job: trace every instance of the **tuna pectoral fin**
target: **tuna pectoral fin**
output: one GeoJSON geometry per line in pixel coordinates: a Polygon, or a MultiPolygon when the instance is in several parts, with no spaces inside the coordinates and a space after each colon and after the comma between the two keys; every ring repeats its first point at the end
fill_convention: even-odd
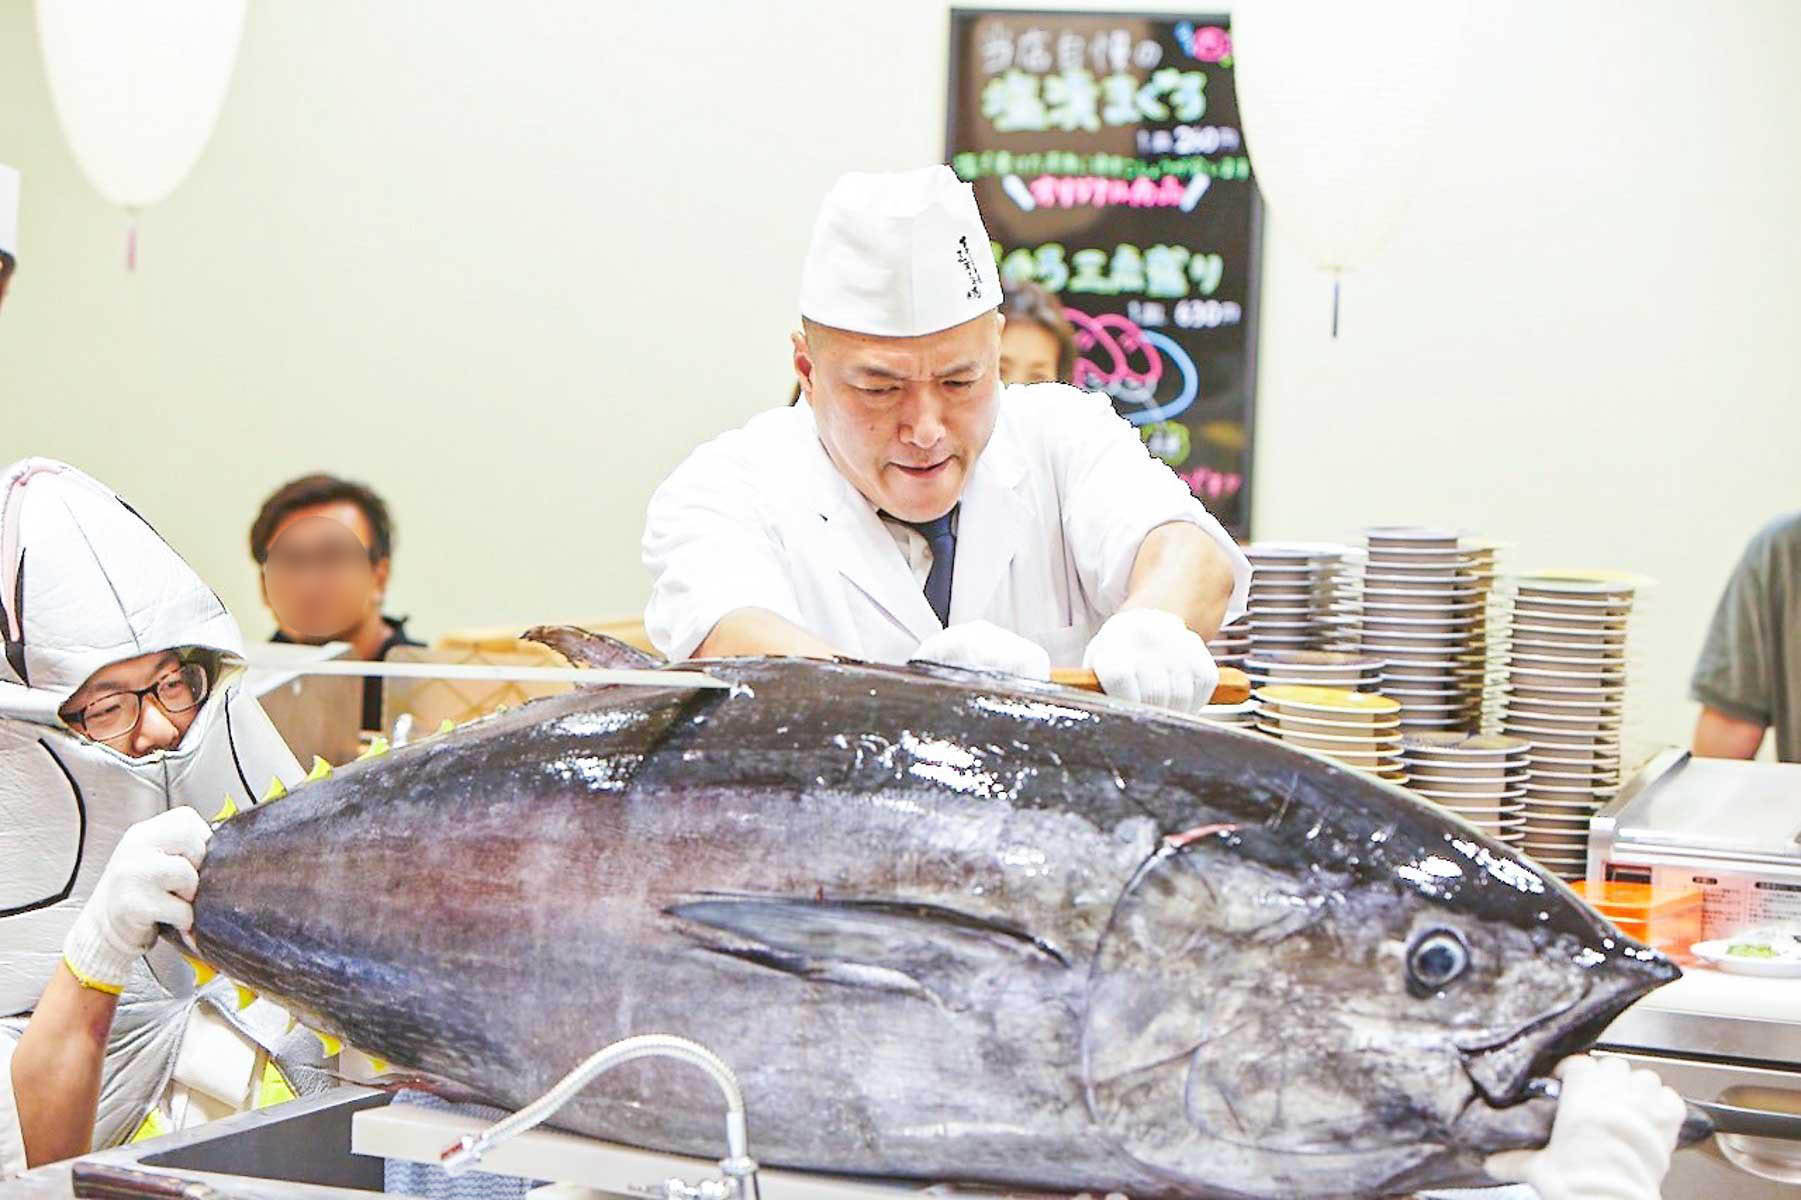
{"type": "Polygon", "coordinates": [[[525,631],[523,640],[539,642],[558,652],[574,666],[603,669],[647,669],[663,665],[661,660],[621,640],[576,627],[566,626],[538,626],[525,631]]]}
{"type": "Polygon", "coordinates": [[[1030,971],[1066,971],[1068,960],[1054,947],[1017,928],[945,907],[885,901],[829,901],[771,897],[706,895],[663,910],[686,924],[685,933],[709,950],[797,976],[840,985],[903,992],[959,1010],[1030,971]]]}

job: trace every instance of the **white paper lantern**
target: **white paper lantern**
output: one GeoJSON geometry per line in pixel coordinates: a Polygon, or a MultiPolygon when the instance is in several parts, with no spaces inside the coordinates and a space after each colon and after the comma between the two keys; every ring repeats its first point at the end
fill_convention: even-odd
{"type": "Polygon", "coordinates": [[[1251,168],[1270,210],[1277,235],[1298,243],[1313,264],[1337,278],[1374,260],[1399,230],[1424,176],[1431,133],[1464,55],[1469,10],[1461,0],[1242,0],[1233,8],[1231,25],[1237,96],[1251,168]]]}
{"type": "Polygon", "coordinates": [[[38,34],[50,90],[63,132],[83,173],[106,200],[135,214],[167,197],[190,172],[212,134],[231,78],[246,12],[246,0],[36,0],[38,34]]]}

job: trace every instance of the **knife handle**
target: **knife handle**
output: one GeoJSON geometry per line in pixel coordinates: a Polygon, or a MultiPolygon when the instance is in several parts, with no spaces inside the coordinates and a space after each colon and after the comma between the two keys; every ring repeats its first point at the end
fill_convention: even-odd
{"type": "MultiPolygon", "coordinates": [[[[1219,673],[1219,680],[1210,702],[1214,704],[1235,704],[1249,699],[1251,689],[1249,679],[1242,670],[1230,667],[1221,667],[1219,673]]],[[[1068,687],[1097,692],[1102,690],[1094,672],[1081,668],[1054,668],[1051,673],[1052,682],[1068,687]]]]}
{"type": "Polygon", "coordinates": [[[1801,1114],[1787,1113],[1707,1102],[1687,1100],[1688,1114],[1681,1131],[1679,1145],[1687,1146],[1718,1133],[1801,1142],[1801,1114]]]}

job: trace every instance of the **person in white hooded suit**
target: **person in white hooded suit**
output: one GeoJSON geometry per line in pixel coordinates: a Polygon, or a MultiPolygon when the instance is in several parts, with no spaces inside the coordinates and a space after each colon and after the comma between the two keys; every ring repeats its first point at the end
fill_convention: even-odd
{"type": "Polygon", "coordinates": [[[304,1045],[277,1008],[261,1001],[239,1012],[231,986],[221,979],[197,990],[193,969],[166,944],[151,949],[156,921],[181,922],[212,817],[227,805],[248,808],[275,779],[294,784],[302,771],[258,704],[241,687],[242,633],[218,597],[127,502],[89,476],[61,462],[27,458],[0,473],[0,974],[0,1176],[86,1146],[80,1115],[87,1094],[97,1095],[90,1144],[98,1149],[242,1108],[272,1050],[284,1063],[304,1045]],[[84,1064],[64,1029],[116,1005],[101,1062],[84,1064]]]}

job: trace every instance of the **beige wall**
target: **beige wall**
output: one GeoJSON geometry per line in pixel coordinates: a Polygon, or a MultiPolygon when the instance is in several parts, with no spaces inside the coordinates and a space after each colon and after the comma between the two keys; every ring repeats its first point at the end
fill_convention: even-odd
{"type": "MultiPolygon", "coordinates": [[[[25,0],[0,0],[0,159],[24,169],[23,266],[0,324],[0,459],[36,452],[72,459],[125,492],[223,593],[253,636],[267,630],[242,535],[261,494],[288,475],[322,467],[369,479],[389,496],[401,525],[393,604],[424,629],[632,611],[646,592],[635,549],[644,498],[692,443],[785,398],[792,297],[814,202],[838,170],[933,162],[942,151],[946,6],[921,2],[604,4],[265,0],[253,6],[238,72],[216,137],[188,183],[143,220],[139,272],[121,271],[122,220],[83,184],[55,129],[25,0]]],[[[1626,566],[1658,576],[1645,686],[1658,736],[1685,735],[1684,679],[1719,584],[1746,536],[1773,512],[1801,506],[1794,458],[1801,442],[1800,90],[1801,6],[1777,1],[1485,5],[1442,146],[1401,243],[1345,291],[1342,337],[1327,338],[1328,292],[1270,226],[1259,403],[1255,523],[1263,536],[1346,537],[1367,521],[1445,521],[1518,542],[1517,562],[1626,566]]]]}

